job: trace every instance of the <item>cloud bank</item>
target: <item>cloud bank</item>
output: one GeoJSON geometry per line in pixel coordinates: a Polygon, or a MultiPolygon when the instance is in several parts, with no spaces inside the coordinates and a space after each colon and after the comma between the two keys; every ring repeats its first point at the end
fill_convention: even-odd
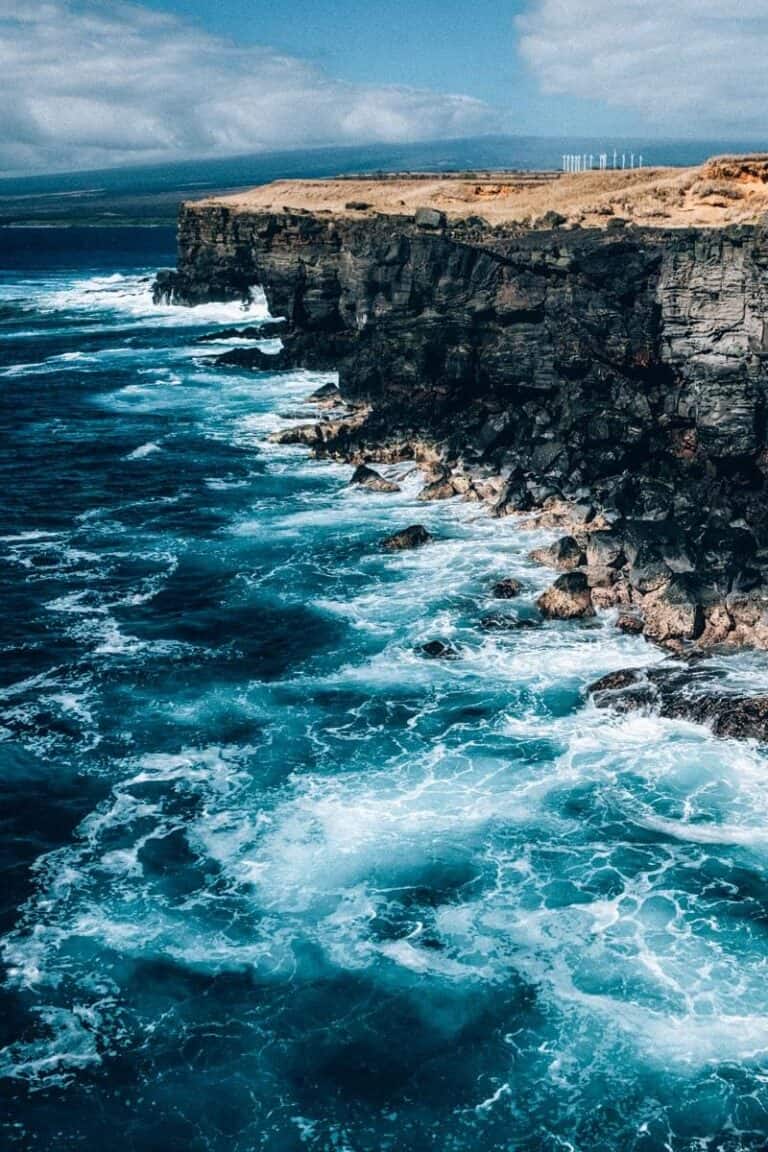
{"type": "Polygon", "coordinates": [[[768,135],[768,69],[765,62],[768,39],[768,4],[763,0],[536,0],[527,13],[517,20],[522,54],[547,92],[578,97],[597,103],[622,106],[639,113],[647,131],[683,136],[735,135],[743,138],[768,135]]]}
{"type": "Polygon", "coordinates": [[[263,47],[245,46],[207,34],[182,21],[138,5],[86,0],[30,0],[0,0],[0,171],[39,170],[95,167],[313,145],[412,140],[468,135],[498,129],[496,115],[486,104],[468,97],[399,87],[350,85],[328,77],[310,64],[263,47]]]}

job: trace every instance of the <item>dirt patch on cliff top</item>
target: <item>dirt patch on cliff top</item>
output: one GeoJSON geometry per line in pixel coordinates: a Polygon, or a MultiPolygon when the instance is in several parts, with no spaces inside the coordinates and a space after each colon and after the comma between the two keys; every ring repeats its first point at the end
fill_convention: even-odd
{"type": "Polygon", "coordinates": [[[254,211],[300,211],[358,218],[375,213],[413,215],[419,207],[435,208],[456,219],[479,215],[493,225],[508,223],[535,224],[549,213],[556,213],[569,222],[588,227],[607,227],[622,219],[643,226],[671,228],[690,227],[719,227],[739,223],[753,223],[768,212],[768,156],[717,157],[698,167],[586,172],[578,174],[538,173],[472,173],[436,176],[413,174],[318,180],[282,180],[247,191],[203,201],[254,211]]]}

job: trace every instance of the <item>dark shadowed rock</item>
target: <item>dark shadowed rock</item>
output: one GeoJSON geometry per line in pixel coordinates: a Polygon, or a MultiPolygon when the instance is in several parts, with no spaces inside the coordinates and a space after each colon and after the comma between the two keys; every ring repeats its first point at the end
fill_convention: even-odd
{"type": "Polygon", "coordinates": [[[537,606],[545,618],[566,620],[593,617],[595,613],[590,590],[584,573],[577,571],[564,573],[537,599],[537,606]]]}
{"type": "Polygon", "coordinates": [[[440,640],[432,640],[420,646],[419,651],[425,656],[432,659],[457,659],[459,655],[458,651],[451,643],[440,640]]]}
{"type": "Polygon", "coordinates": [[[622,538],[618,534],[608,531],[590,533],[586,548],[586,564],[591,568],[608,567],[617,569],[623,566],[626,560],[622,538]]]}
{"type": "Polygon", "coordinates": [[[632,669],[615,671],[604,676],[590,685],[587,691],[592,695],[598,695],[605,692],[611,692],[625,689],[638,684],[642,681],[643,677],[642,673],[632,669]]]}
{"type": "Polygon", "coordinates": [[[581,567],[586,561],[585,553],[574,537],[566,535],[551,545],[533,550],[529,553],[530,559],[537,563],[562,571],[568,571],[581,567]]]}
{"type": "Polygon", "coordinates": [[[385,493],[400,492],[399,485],[382,477],[377,471],[362,463],[356,468],[350,481],[350,485],[360,486],[373,491],[385,493]]]}
{"type": "Polygon", "coordinates": [[[437,230],[442,229],[446,226],[447,218],[444,212],[434,209],[426,207],[418,208],[415,214],[415,223],[417,227],[422,229],[437,230]]]}
{"type": "Polygon", "coordinates": [[[541,620],[535,618],[511,616],[500,614],[489,614],[480,619],[480,627],[485,631],[514,631],[535,628],[541,626],[541,620]]]}
{"type": "Polygon", "coordinates": [[[518,597],[522,590],[522,584],[517,580],[513,578],[505,578],[495,583],[492,589],[492,596],[497,599],[510,599],[518,597]]]}
{"type": "Polygon", "coordinates": [[[271,320],[262,325],[256,326],[250,325],[245,327],[220,329],[200,336],[195,339],[194,343],[207,343],[230,339],[240,339],[263,340],[268,337],[278,336],[285,326],[285,321],[271,320]]]}
{"type": "Polygon", "coordinates": [[[643,619],[640,615],[628,612],[620,612],[617,621],[617,628],[621,631],[631,635],[642,634],[644,625],[643,619]]]}
{"type": "Polygon", "coordinates": [[[414,549],[430,542],[433,538],[423,525],[412,525],[387,537],[382,543],[382,548],[387,551],[401,551],[414,549]]]}
{"type": "Polygon", "coordinates": [[[341,392],[337,385],[332,383],[328,383],[313,391],[307,398],[307,402],[327,406],[331,406],[340,402],[341,398],[341,392]]]}
{"type": "Polygon", "coordinates": [[[715,671],[701,667],[682,670],[664,665],[644,670],[624,670],[607,675],[589,686],[587,690],[597,707],[612,708],[619,711],[646,709],[668,719],[677,719],[707,725],[716,736],[732,738],[751,738],[763,742],[768,741],[768,695],[748,696],[721,689],[715,671]]]}
{"type": "Polygon", "coordinates": [[[427,484],[423,488],[419,494],[418,499],[424,501],[435,501],[453,498],[458,494],[450,479],[440,479],[427,484]]]}
{"type": "Polygon", "coordinates": [[[224,367],[232,367],[252,371],[259,371],[271,373],[284,370],[292,366],[292,361],[287,351],[283,349],[274,353],[268,353],[256,347],[238,347],[221,354],[215,358],[216,365],[224,367]]]}
{"type": "Polygon", "coordinates": [[[550,210],[541,217],[535,223],[535,227],[545,229],[554,229],[559,228],[567,223],[567,218],[554,210],[550,210]]]}

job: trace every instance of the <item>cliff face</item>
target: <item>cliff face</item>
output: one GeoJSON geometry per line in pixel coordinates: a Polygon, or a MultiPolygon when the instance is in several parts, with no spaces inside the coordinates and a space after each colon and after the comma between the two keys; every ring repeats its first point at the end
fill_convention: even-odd
{"type": "MultiPolygon", "coordinates": [[[[595,586],[595,601],[649,609],[648,597],[670,601],[681,621],[666,638],[743,638],[745,612],[758,643],[763,625],[762,572],[768,560],[768,520],[765,403],[768,386],[768,234],[758,228],[664,232],[659,230],[492,230],[471,219],[448,225],[438,215],[353,218],[286,212],[254,213],[214,205],[184,208],[180,222],[178,272],[160,276],[156,293],[183,303],[242,296],[255,284],[264,287],[272,314],[286,316],[288,326],[279,363],[338,368],[343,398],[369,408],[365,420],[340,422],[312,435],[322,449],[361,454],[419,438],[439,445],[447,465],[469,477],[501,476],[498,510],[526,510],[564,499],[575,503],[582,518],[621,537],[623,564],[613,565],[619,576],[595,586]]],[[[245,349],[229,356],[245,366],[263,367],[263,354],[245,349]]]]}

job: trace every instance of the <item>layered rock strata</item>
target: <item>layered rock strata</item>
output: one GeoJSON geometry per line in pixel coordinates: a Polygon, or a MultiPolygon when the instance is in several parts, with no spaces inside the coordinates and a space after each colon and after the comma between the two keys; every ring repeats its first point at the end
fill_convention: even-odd
{"type": "Polygon", "coordinates": [[[343,415],[328,415],[287,435],[323,453],[359,461],[417,457],[431,470],[427,495],[488,499],[498,514],[519,513],[564,530],[572,539],[551,554],[568,557],[585,609],[618,607],[628,627],[641,626],[650,638],[673,647],[688,643],[768,645],[768,436],[766,431],[768,279],[768,233],[757,225],[705,230],[492,228],[476,217],[451,222],[438,213],[354,218],[323,214],[249,211],[211,202],[181,210],[178,271],[159,275],[155,297],[183,304],[247,297],[257,285],[264,289],[272,315],[285,317],[282,351],[275,357],[258,348],[239,348],[222,358],[227,364],[257,370],[299,366],[338,370],[343,415]]]}

